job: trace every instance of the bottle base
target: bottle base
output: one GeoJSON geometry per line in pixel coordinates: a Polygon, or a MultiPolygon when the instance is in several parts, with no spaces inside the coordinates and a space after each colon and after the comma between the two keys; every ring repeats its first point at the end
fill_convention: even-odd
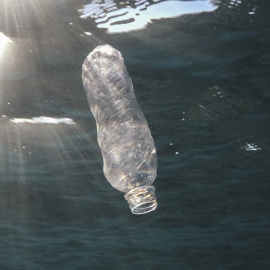
{"type": "Polygon", "coordinates": [[[156,209],[157,205],[157,201],[155,195],[155,188],[152,186],[141,186],[137,188],[135,188],[127,192],[124,197],[128,202],[132,213],[137,215],[144,214],[148,213],[156,209]]]}

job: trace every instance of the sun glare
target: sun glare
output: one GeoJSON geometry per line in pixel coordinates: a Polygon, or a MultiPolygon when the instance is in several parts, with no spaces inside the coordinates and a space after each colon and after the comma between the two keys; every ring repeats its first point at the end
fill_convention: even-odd
{"type": "Polygon", "coordinates": [[[1,32],[0,33],[0,60],[2,56],[6,46],[9,43],[14,43],[13,41],[6,36],[1,32]]]}

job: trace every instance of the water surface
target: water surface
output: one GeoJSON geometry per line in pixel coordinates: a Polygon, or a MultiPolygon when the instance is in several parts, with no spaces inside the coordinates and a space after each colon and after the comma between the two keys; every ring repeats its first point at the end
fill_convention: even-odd
{"type": "Polygon", "coordinates": [[[30,269],[204,269],[251,269],[261,270],[270,268],[269,254],[270,250],[269,182],[270,86],[269,80],[270,62],[269,48],[270,44],[269,1],[250,0],[194,1],[54,1],[5,1],[0,2],[0,164],[0,268],[5,270],[30,269]],[[98,45],[107,43],[118,49],[122,54],[135,88],[135,93],[148,121],[157,148],[159,165],[155,184],[158,203],[157,211],[141,216],[132,215],[122,193],[112,188],[103,175],[101,154],[97,143],[95,122],[88,106],[81,79],[81,66],[86,56],[98,45]],[[184,12],[180,8],[187,5],[189,9],[184,12]]]}

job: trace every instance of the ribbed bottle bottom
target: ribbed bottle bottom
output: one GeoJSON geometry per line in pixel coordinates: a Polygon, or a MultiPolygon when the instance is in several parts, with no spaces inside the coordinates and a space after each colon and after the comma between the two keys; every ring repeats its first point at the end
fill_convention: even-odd
{"type": "Polygon", "coordinates": [[[140,214],[144,214],[152,211],[156,209],[157,205],[157,201],[155,195],[155,188],[152,186],[140,186],[142,187],[135,188],[126,193],[124,197],[128,202],[132,213],[135,214],[139,215],[140,214]]]}

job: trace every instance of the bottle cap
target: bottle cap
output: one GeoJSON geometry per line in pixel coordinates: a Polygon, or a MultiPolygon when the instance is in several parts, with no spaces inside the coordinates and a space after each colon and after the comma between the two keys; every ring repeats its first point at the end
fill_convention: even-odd
{"type": "Polygon", "coordinates": [[[141,186],[136,188],[135,188],[127,192],[124,197],[128,202],[132,213],[135,214],[139,215],[140,214],[144,214],[152,211],[156,209],[157,205],[157,201],[155,195],[155,188],[152,186],[141,186]]]}

